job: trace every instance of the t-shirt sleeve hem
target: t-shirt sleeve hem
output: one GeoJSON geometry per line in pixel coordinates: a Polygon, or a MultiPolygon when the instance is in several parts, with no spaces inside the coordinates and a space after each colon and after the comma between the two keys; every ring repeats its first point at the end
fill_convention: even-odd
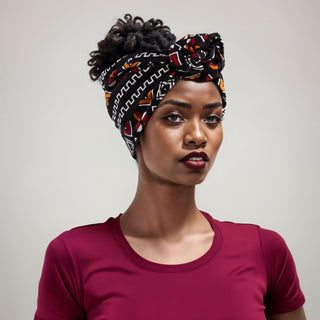
{"type": "Polygon", "coordinates": [[[301,295],[294,300],[288,304],[277,305],[272,307],[267,310],[267,314],[273,315],[276,314],[280,314],[290,312],[296,310],[301,307],[305,303],[305,299],[304,295],[301,295]]]}

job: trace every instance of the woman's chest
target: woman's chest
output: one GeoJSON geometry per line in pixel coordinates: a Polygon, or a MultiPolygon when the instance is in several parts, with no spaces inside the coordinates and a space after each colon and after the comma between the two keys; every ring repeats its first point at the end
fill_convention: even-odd
{"type": "Polygon", "coordinates": [[[176,273],[134,272],[125,269],[111,270],[101,270],[91,275],[87,280],[84,297],[87,320],[133,320],[137,319],[168,320],[222,320],[226,319],[231,320],[265,320],[263,300],[266,288],[266,282],[254,266],[230,267],[218,264],[214,265],[209,265],[196,271],[180,272],[176,273]]]}

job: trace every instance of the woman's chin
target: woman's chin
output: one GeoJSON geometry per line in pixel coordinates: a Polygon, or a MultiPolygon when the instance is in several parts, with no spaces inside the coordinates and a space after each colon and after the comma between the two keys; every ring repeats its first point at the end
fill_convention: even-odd
{"type": "Polygon", "coordinates": [[[200,184],[206,179],[206,175],[202,175],[204,176],[191,178],[184,180],[182,184],[185,185],[190,186],[194,186],[200,184]]]}

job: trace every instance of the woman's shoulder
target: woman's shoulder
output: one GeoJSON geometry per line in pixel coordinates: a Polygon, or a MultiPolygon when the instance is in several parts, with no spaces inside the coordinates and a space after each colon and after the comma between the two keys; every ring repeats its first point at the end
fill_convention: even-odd
{"type": "Polygon", "coordinates": [[[248,237],[251,234],[256,235],[264,242],[268,244],[283,243],[284,241],[280,234],[273,230],[266,228],[254,223],[243,222],[239,222],[224,220],[218,220],[214,218],[209,215],[216,226],[220,229],[225,233],[231,233],[234,235],[241,234],[245,233],[248,237]]]}
{"type": "Polygon", "coordinates": [[[110,226],[115,218],[111,217],[106,220],[106,221],[77,226],[67,230],[63,232],[54,239],[54,240],[63,239],[73,240],[74,239],[78,240],[79,238],[83,240],[83,237],[92,237],[93,235],[97,236],[102,235],[100,236],[105,236],[106,234],[106,229],[107,231],[110,227],[110,226]]]}
{"type": "Polygon", "coordinates": [[[47,249],[47,253],[57,256],[68,255],[77,256],[81,256],[84,252],[88,253],[89,252],[96,253],[103,248],[107,249],[112,246],[114,241],[112,233],[112,224],[116,218],[110,217],[104,222],[90,224],[86,225],[78,226],[63,232],[53,239],[49,244],[47,249]]]}
{"type": "Polygon", "coordinates": [[[206,213],[211,221],[213,228],[220,232],[225,242],[234,242],[240,245],[244,245],[245,243],[253,245],[254,244],[263,251],[265,255],[269,256],[276,253],[278,256],[280,252],[281,253],[285,254],[288,250],[287,246],[285,241],[279,233],[273,230],[265,228],[257,224],[251,223],[220,220],[214,218],[210,215],[206,213]]]}

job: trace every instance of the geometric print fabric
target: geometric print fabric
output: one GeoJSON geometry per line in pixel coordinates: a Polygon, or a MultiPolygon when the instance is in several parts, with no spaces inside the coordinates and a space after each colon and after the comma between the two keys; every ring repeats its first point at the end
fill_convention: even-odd
{"type": "Polygon", "coordinates": [[[104,91],[108,113],[121,133],[132,156],[136,159],[135,146],[144,128],[158,104],[173,86],[181,79],[197,81],[213,81],[219,89],[223,103],[223,113],[226,105],[225,91],[221,71],[224,67],[223,44],[218,33],[208,34],[187,35],[171,45],[167,53],[149,52],[138,52],[122,57],[102,72],[99,78],[104,91]]]}

